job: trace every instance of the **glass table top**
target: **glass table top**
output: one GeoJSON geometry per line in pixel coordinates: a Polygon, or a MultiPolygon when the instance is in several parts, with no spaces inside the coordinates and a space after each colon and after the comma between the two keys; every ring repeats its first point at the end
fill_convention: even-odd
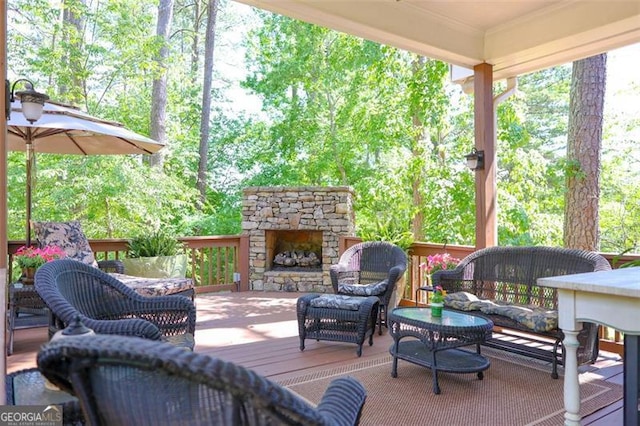
{"type": "Polygon", "coordinates": [[[442,317],[431,317],[431,308],[397,308],[392,311],[392,315],[400,319],[404,318],[410,320],[456,327],[463,327],[486,326],[489,322],[487,319],[479,316],[459,312],[444,310],[442,312],[442,317]]]}

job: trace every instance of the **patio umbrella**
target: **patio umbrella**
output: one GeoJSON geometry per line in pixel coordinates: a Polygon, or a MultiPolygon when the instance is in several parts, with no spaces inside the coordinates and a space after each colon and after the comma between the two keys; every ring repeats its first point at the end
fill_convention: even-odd
{"type": "Polygon", "coordinates": [[[42,117],[34,123],[29,122],[22,113],[22,107],[19,101],[11,103],[11,116],[7,123],[7,150],[12,151],[27,151],[26,174],[26,245],[31,243],[30,232],[32,180],[32,170],[35,152],[84,155],[119,154],[152,154],[163,148],[163,144],[129,130],[119,123],[94,117],[71,106],[50,102],[45,102],[42,117]]]}

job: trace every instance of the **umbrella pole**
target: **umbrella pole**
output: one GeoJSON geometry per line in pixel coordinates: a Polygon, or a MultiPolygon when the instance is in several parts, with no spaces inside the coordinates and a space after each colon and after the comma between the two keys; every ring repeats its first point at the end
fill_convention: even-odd
{"type": "Polygon", "coordinates": [[[30,223],[31,219],[32,172],[33,161],[34,155],[33,150],[31,129],[29,127],[27,130],[26,151],[27,155],[26,172],[26,210],[26,245],[27,247],[31,245],[30,223]]]}

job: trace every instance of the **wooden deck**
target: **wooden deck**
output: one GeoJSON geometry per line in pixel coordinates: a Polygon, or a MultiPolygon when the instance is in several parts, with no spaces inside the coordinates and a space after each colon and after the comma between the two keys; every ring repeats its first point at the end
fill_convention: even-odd
{"type": "MultiPolygon", "coordinates": [[[[201,294],[196,297],[198,316],[196,334],[196,351],[218,357],[248,367],[269,378],[278,380],[299,376],[323,366],[336,367],[386,354],[392,340],[387,332],[380,336],[376,334],[373,346],[364,345],[362,357],[357,358],[355,345],[342,343],[307,340],[305,352],[300,352],[295,309],[298,293],[242,292],[238,293],[217,293],[201,294]]],[[[46,342],[47,335],[46,328],[16,330],[13,356],[7,357],[7,371],[11,372],[25,368],[35,367],[35,356],[41,344],[46,342]]],[[[582,424],[597,426],[622,426],[622,403],[618,402],[584,419],[582,424]]],[[[594,366],[601,377],[612,382],[622,383],[622,363],[617,355],[601,353],[601,357],[594,366]]]]}

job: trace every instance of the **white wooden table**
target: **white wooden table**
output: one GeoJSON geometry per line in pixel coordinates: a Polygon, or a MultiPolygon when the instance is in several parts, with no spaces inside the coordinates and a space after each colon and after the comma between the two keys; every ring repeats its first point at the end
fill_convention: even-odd
{"type": "Polygon", "coordinates": [[[578,372],[576,351],[578,346],[577,336],[580,328],[579,322],[588,321],[614,328],[624,333],[624,424],[638,426],[638,409],[640,348],[639,344],[640,326],[640,267],[604,271],[538,279],[538,285],[558,288],[559,325],[565,335],[563,343],[566,352],[564,384],[565,425],[580,425],[580,406],[578,372]]]}

